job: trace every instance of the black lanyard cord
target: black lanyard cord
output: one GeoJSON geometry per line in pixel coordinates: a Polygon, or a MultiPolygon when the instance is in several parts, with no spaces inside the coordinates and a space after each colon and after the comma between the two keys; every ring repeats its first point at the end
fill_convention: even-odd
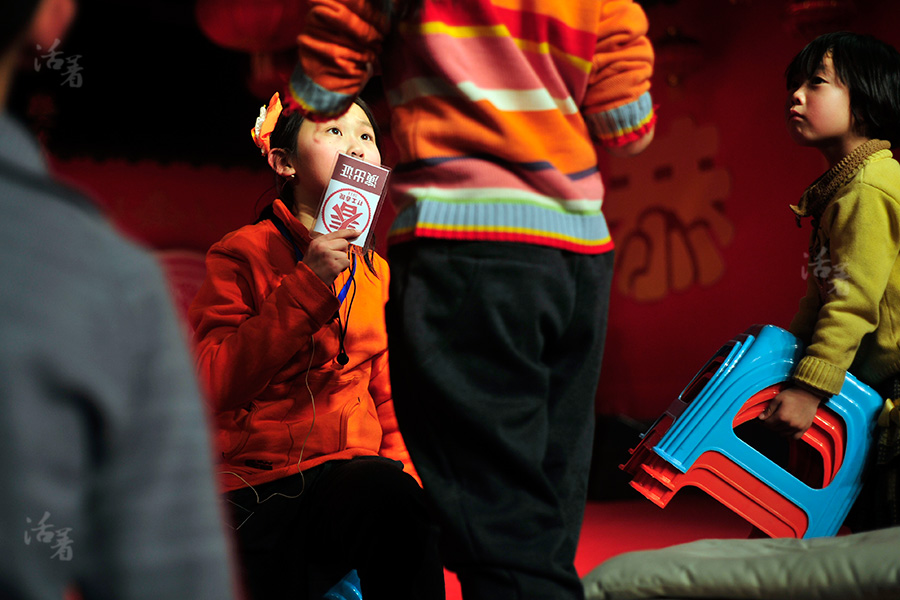
{"type": "MultiPolygon", "coordinates": [[[[346,298],[351,282],[353,285],[353,292],[348,307],[346,321],[342,323],[340,316],[340,309],[336,313],[336,317],[338,321],[339,331],[339,339],[340,349],[338,354],[336,360],[342,367],[350,361],[344,347],[344,341],[349,323],[350,312],[352,308],[352,304],[356,294],[355,272],[356,266],[356,254],[351,252],[351,271],[349,276],[339,293],[335,293],[341,305],[346,298]]],[[[273,212],[267,216],[273,223],[282,235],[290,243],[294,250],[296,262],[301,262],[303,258],[302,252],[284,222],[273,212]]]]}

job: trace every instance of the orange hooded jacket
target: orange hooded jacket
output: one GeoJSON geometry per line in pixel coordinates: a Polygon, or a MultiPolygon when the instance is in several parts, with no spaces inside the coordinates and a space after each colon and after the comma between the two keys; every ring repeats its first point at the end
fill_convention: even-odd
{"type": "MultiPolygon", "coordinates": [[[[269,219],[234,231],[212,246],[207,255],[207,276],[188,313],[194,332],[199,373],[210,399],[221,459],[220,477],[225,492],[282,478],[330,460],[379,455],[404,462],[404,469],[418,480],[396,422],[390,389],[384,307],[388,294],[389,273],[386,261],[374,254],[375,275],[360,259],[345,301],[340,305],[333,289],[322,282],[303,262],[296,263],[293,247],[269,219]],[[341,325],[347,325],[344,346],[349,361],[343,368],[337,361],[341,325]]],[[[308,249],[309,233],[279,199],[272,205],[303,253],[308,249]]],[[[349,270],[339,275],[333,286],[339,290],[349,276],[349,270]]]]}

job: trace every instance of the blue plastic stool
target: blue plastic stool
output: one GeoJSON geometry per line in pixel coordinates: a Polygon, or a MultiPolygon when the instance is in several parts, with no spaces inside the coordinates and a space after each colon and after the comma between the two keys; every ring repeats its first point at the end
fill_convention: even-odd
{"type": "Polygon", "coordinates": [[[360,588],[360,580],[356,571],[354,568],[345,576],[323,596],[323,600],[362,600],[362,594],[360,588]]]}
{"type": "MultiPolygon", "coordinates": [[[[826,485],[821,489],[813,489],[737,436],[733,428],[742,413],[746,421],[749,401],[767,393],[774,398],[773,387],[788,380],[794,364],[803,354],[803,345],[787,331],[770,325],[752,327],[730,341],[705,365],[663,415],[648,431],[628,462],[621,467],[636,476],[633,486],[662,506],[682,485],[725,489],[722,496],[733,499],[729,506],[766,532],[765,523],[755,522],[753,516],[770,510],[775,518],[790,519],[778,513],[778,503],[767,501],[778,495],[806,515],[797,537],[809,538],[836,534],[861,490],[862,474],[873,438],[874,425],[884,399],[849,373],[840,392],[820,407],[817,422],[828,426],[842,419],[832,437],[811,431],[803,439],[836,460],[833,474],[826,471],[826,485]],[[678,482],[681,473],[688,475],[678,482]]],[[[755,415],[764,408],[761,402],[755,415]]]]}

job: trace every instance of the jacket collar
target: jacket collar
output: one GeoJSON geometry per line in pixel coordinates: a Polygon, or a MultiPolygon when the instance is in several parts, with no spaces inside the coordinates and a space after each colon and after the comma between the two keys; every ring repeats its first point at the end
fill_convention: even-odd
{"type": "Polygon", "coordinates": [[[307,251],[310,240],[310,233],[291,212],[280,199],[275,199],[273,203],[273,212],[286,226],[297,244],[304,253],[307,251]]]}
{"type": "Polygon", "coordinates": [[[863,143],[817,179],[804,193],[797,205],[790,205],[790,209],[794,212],[799,227],[801,217],[813,216],[813,222],[817,223],[825,209],[836,194],[847,182],[851,180],[867,161],[874,155],[885,152],[884,156],[890,156],[890,142],[884,140],[872,139],[863,143]]]}

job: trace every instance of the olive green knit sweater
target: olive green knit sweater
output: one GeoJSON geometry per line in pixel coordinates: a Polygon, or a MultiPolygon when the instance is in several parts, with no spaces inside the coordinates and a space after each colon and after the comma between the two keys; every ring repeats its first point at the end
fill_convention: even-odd
{"type": "Polygon", "coordinates": [[[817,180],[806,192],[798,207],[792,207],[799,216],[812,216],[814,229],[810,240],[807,291],[789,329],[809,345],[794,371],[793,379],[831,394],[839,393],[848,370],[865,383],[874,386],[900,372],[900,212],[900,166],[884,143],[875,139],[855,151],[817,180]]]}

